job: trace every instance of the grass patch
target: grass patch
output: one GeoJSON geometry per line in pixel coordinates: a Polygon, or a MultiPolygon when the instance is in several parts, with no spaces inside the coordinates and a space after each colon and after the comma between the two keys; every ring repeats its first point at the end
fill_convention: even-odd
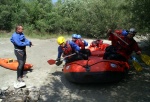
{"type": "Polygon", "coordinates": [[[0,38],[10,38],[12,34],[12,32],[0,31],[0,38]]]}
{"type": "MultiPolygon", "coordinates": [[[[23,33],[26,35],[24,36],[35,39],[46,39],[57,38],[59,36],[65,36],[63,37],[67,38],[72,36],[68,34],[58,34],[50,33],[52,34],[48,33],[43,33],[32,30],[33,31],[26,30],[25,29],[23,33]]],[[[1,31],[0,32],[0,38],[10,38],[14,32],[14,31],[9,32],[1,31]]]]}

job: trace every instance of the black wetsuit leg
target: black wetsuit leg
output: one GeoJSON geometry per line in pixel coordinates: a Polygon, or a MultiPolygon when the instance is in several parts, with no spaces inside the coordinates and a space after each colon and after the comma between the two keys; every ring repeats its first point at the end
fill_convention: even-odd
{"type": "Polygon", "coordinates": [[[26,61],[26,51],[22,50],[15,50],[15,54],[17,58],[19,64],[17,68],[17,79],[20,77],[24,76],[23,75],[24,66],[26,61]]]}

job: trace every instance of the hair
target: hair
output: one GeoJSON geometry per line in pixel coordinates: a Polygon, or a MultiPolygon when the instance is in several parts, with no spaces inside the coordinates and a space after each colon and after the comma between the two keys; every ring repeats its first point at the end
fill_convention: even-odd
{"type": "Polygon", "coordinates": [[[20,26],[23,26],[21,25],[17,25],[15,29],[16,32],[17,30],[20,26]]]}

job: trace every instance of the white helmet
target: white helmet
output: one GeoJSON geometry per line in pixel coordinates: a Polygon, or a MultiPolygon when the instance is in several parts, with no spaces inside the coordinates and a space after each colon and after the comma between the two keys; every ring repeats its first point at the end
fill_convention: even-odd
{"type": "Polygon", "coordinates": [[[136,28],[130,28],[129,33],[132,34],[136,34],[137,33],[135,29],[136,28]]]}

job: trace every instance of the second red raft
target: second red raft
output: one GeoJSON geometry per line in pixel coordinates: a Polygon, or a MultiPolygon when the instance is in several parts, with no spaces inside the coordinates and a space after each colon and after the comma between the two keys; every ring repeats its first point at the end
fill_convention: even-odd
{"type": "MultiPolygon", "coordinates": [[[[18,61],[10,58],[4,58],[0,59],[0,66],[1,66],[5,68],[13,70],[17,70],[18,65],[18,61]]],[[[32,68],[34,66],[32,64],[26,63],[25,62],[24,69],[24,70],[28,70],[32,68]]]]}

